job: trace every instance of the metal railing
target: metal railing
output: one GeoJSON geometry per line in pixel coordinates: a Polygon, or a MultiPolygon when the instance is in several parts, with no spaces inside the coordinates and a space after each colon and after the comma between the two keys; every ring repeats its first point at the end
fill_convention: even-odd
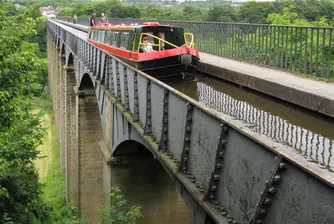
{"type": "MultiPolygon", "coordinates": [[[[296,26],[271,25],[259,24],[228,23],[216,22],[193,22],[166,20],[130,19],[112,18],[108,20],[114,24],[126,23],[124,24],[157,21],[163,24],[167,24],[184,27],[185,31],[194,34],[196,44],[195,48],[202,52],[256,64],[269,66],[303,74],[330,79],[334,79],[334,72],[331,67],[334,65],[333,52],[333,31],[334,27],[318,27],[296,26]]],[[[78,22],[83,25],[88,25],[88,18],[80,18],[78,22]]],[[[60,18],[59,19],[66,20],[66,18],[60,18]]]]}

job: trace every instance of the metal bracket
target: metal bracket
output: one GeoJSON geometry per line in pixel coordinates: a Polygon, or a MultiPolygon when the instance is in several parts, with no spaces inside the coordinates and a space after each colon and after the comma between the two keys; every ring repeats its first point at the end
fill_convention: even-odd
{"type": "Polygon", "coordinates": [[[152,114],[151,113],[151,82],[148,78],[147,81],[147,85],[146,102],[146,120],[145,124],[144,135],[148,135],[148,134],[152,133],[152,129],[151,118],[152,114]]]}
{"type": "Polygon", "coordinates": [[[109,77],[109,89],[111,90],[111,94],[114,95],[115,95],[114,85],[114,81],[113,68],[114,67],[112,58],[108,57],[108,69],[109,73],[108,71],[109,77]]]}
{"type": "Polygon", "coordinates": [[[139,106],[138,91],[138,87],[137,72],[134,72],[134,122],[139,121],[139,106]]]}
{"type": "Polygon", "coordinates": [[[192,123],[192,119],[193,105],[188,102],[187,105],[187,110],[186,123],[185,130],[183,147],[181,160],[180,162],[179,171],[182,171],[183,173],[187,173],[188,171],[189,154],[190,150],[190,142],[192,123]]]}
{"type": "Polygon", "coordinates": [[[272,203],[273,198],[275,193],[276,193],[278,185],[279,185],[282,179],[282,172],[287,169],[287,165],[284,161],[281,155],[275,157],[275,162],[271,177],[270,178],[266,183],[266,186],[262,194],[255,213],[253,218],[250,223],[251,224],[260,224],[264,223],[265,216],[272,203]]]}
{"type": "Polygon", "coordinates": [[[227,145],[227,141],[228,127],[225,123],[221,124],[221,133],[219,139],[219,141],[214,164],[213,172],[212,172],[209,184],[208,189],[204,198],[204,200],[209,200],[212,202],[214,202],[216,198],[217,190],[220,178],[222,165],[224,157],[226,145],[227,145]]]}
{"type": "Polygon", "coordinates": [[[119,63],[120,62],[116,61],[116,75],[117,91],[117,101],[120,102],[121,102],[121,91],[120,82],[119,67],[119,63]]]}
{"type": "Polygon", "coordinates": [[[168,148],[168,112],[169,92],[166,88],[164,91],[163,108],[163,118],[162,123],[163,121],[162,128],[161,137],[159,146],[158,151],[162,151],[160,150],[166,151],[168,148]]]}
{"type": "Polygon", "coordinates": [[[109,64],[109,56],[105,55],[104,58],[104,64],[102,74],[102,78],[101,82],[105,88],[105,89],[109,89],[109,75],[110,77],[109,69],[108,69],[110,65],[109,64]]]}
{"type": "Polygon", "coordinates": [[[123,72],[124,82],[124,86],[125,102],[125,108],[124,106],[125,112],[129,112],[130,111],[129,102],[128,87],[127,71],[127,67],[125,66],[123,66],[123,72]]]}

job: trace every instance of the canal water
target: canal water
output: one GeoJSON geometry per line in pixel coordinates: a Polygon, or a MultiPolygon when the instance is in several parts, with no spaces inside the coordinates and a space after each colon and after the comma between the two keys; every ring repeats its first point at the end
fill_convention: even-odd
{"type": "Polygon", "coordinates": [[[197,81],[182,83],[168,83],[174,88],[211,108],[244,122],[249,128],[270,138],[274,141],[291,147],[299,153],[303,155],[308,161],[318,163],[325,169],[334,171],[334,160],[333,156],[334,142],[334,119],[326,117],[285,102],[245,88],[242,88],[238,86],[207,75],[197,75],[197,81]]]}
{"type": "Polygon", "coordinates": [[[136,223],[141,224],[172,224],[170,223],[194,224],[193,220],[190,216],[187,208],[183,199],[171,181],[171,180],[166,172],[158,161],[151,157],[149,158],[138,158],[137,162],[132,161],[131,163],[123,166],[112,167],[112,186],[118,186],[122,191],[122,193],[127,201],[127,205],[131,207],[132,205],[141,206],[141,212],[145,216],[136,223]]]}

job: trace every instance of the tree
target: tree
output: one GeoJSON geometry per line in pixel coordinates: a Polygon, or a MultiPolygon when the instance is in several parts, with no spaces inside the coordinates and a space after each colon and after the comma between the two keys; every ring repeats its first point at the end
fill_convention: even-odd
{"type": "Polygon", "coordinates": [[[142,217],[142,215],[140,211],[140,207],[136,206],[133,206],[129,209],[126,208],[126,205],[127,201],[125,200],[123,195],[121,195],[121,191],[118,187],[114,187],[111,192],[110,196],[113,201],[112,205],[110,206],[105,206],[101,211],[101,218],[104,224],[135,224],[137,220],[137,219],[142,217]]]}

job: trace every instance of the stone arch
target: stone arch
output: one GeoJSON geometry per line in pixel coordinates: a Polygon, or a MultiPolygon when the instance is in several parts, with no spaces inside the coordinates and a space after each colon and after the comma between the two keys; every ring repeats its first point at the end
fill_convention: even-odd
{"type": "Polygon", "coordinates": [[[72,52],[70,53],[69,53],[66,65],[68,68],[73,68],[74,70],[74,57],[72,52]]]}
{"type": "Polygon", "coordinates": [[[151,150],[149,150],[146,146],[139,142],[134,140],[127,140],[122,142],[113,150],[113,154],[111,154],[115,157],[119,156],[134,155],[148,155],[151,157],[155,156],[154,155],[151,150]]]}
{"type": "Polygon", "coordinates": [[[62,43],[61,45],[61,49],[60,53],[61,57],[65,57],[65,43],[62,43]]]}
{"type": "Polygon", "coordinates": [[[83,74],[79,84],[79,86],[78,90],[94,90],[94,85],[93,81],[88,73],[84,73],[86,74],[83,74]]]}

